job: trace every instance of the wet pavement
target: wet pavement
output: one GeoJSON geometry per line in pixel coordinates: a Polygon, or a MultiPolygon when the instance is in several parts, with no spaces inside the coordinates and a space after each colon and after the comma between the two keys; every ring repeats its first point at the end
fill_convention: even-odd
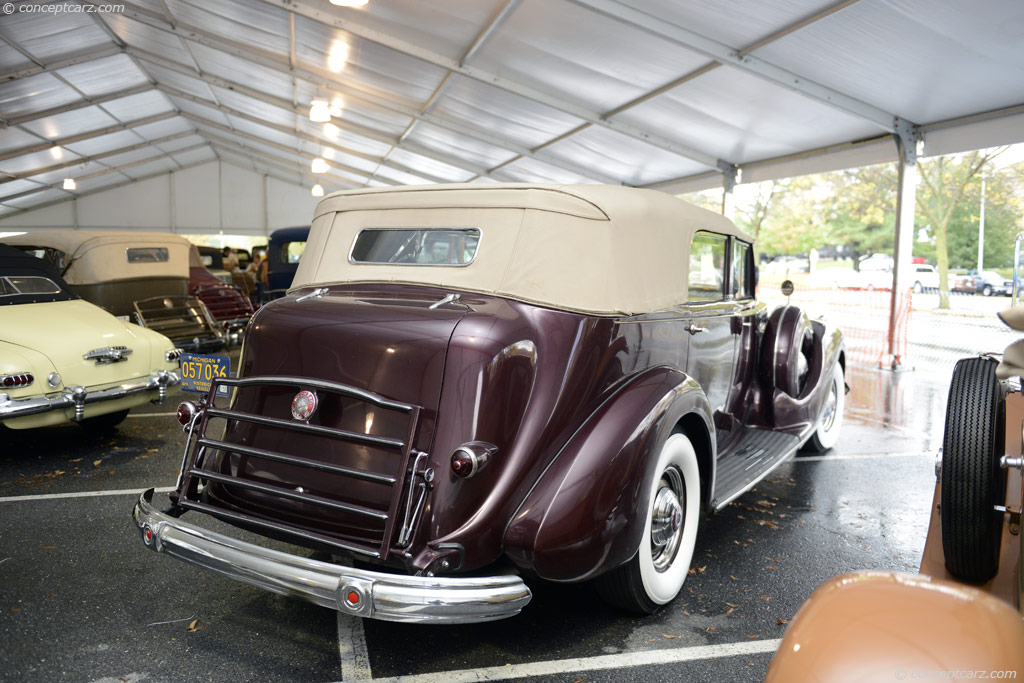
{"type": "MultiPolygon", "coordinates": [[[[145,550],[128,519],[138,488],[173,485],[180,464],[182,435],[170,412],[177,401],[136,411],[113,436],[89,437],[74,427],[32,432],[4,431],[0,463],[0,657],[0,680],[152,681],[335,680],[400,677],[421,682],[470,680],[593,681],[762,680],[779,638],[802,601],[825,579],[860,568],[916,571],[923,548],[934,479],[933,455],[941,439],[948,378],[925,372],[898,372],[853,366],[839,446],[823,457],[797,457],[719,514],[703,519],[692,571],[678,599],[650,617],[636,618],[604,607],[589,585],[530,584],[535,597],[521,615],[504,621],[470,626],[427,627],[340,618],[332,611],[248,587],[145,550]]],[[[209,528],[227,528],[204,519],[209,528]]]]}

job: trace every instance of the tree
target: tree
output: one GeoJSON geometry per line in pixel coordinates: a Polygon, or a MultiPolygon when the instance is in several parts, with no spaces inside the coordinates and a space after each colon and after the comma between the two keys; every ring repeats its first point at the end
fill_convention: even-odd
{"type": "Polygon", "coordinates": [[[761,229],[769,214],[774,199],[784,191],[783,185],[777,180],[758,183],[749,201],[742,204],[737,203],[736,210],[736,224],[754,237],[755,262],[759,261],[760,252],[764,250],[761,242],[761,229]]]}
{"type": "Polygon", "coordinates": [[[949,271],[949,229],[957,210],[967,197],[969,184],[990,164],[991,160],[1004,151],[1004,147],[987,151],[976,151],[962,155],[936,157],[919,161],[918,166],[921,182],[917,191],[916,206],[920,217],[934,236],[936,265],[939,272],[940,308],[949,309],[948,275],[949,271]]]}

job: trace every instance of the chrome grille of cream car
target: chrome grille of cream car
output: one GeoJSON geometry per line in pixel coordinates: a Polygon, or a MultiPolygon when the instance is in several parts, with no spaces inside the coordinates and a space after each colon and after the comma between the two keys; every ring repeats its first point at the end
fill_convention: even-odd
{"type": "MultiPolygon", "coordinates": [[[[408,471],[411,458],[422,454],[411,447],[420,412],[420,407],[387,399],[367,391],[341,384],[308,378],[278,377],[254,377],[238,379],[218,378],[211,384],[210,403],[205,407],[195,435],[191,435],[179,486],[177,506],[207,513],[227,521],[281,534],[298,542],[310,542],[385,560],[397,526],[404,542],[410,535],[413,522],[403,502],[403,492],[416,488],[422,473],[408,471]],[[383,411],[402,416],[402,433],[391,435],[363,433],[295,419],[290,415],[269,415],[235,409],[241,391],[262,392],[273,389],[291,394],[304,391],[317,392],[321,401],[333,395],[338,399],[372,406],[374,411],[383,411]],[[333,534],[316,528],[317,524],[299,524],[292,515],[277,515],[265,504],[226,504],[220,496],[206,496],[206,487],[212,484],[222,486],[224,491],[239,490],[274,500],[287,501],[351,519],[355,525],[366,524],[362,538],[343,533],[333,534]],[[297,467],[302,473],[317,473],[317,492],[298,482],[247,475],[241,463],[248,459],[297,467]],[[295,434],[289,445],[311,434],[320,439],[321,448],[303,451],[300,443],[289,449],[269,449],[242,442],[252,440],[238,434],[253,434],[253,428],[285,431],[295,434]],[[360,459],[363,463],[388,464],[374,469],[330,462],[325,455],[331,452],[330,444],[347,444],[354,451],[373,448],[380,457],[360,459]],[[354,502],[349,494],[352,489],[368,485],[388,488],[390,492],[377,507],[354,502]],[[230,409],[216,406],[218,387],[229,387],[233,393],[230,409]],[[219,421],[226,425],[224,438],[211,437],[212,423],[219,421]],[[238,460],[225,466],[223,458],[238,460]]],[[[265,406],[265,399],[255,401],[265,406]]],[[[372,420],[366,424],[369,433],[372,420]]]]}

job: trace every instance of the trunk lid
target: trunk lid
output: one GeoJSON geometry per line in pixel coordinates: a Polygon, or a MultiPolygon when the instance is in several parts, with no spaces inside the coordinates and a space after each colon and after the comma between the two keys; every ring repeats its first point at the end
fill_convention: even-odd
{"type": "Polygon", "coordinates": [[[344,548],[384,558],[405,517],[405,493],[411,484],[416,452],[427,452],[433,435],[447,349],[452,332],[468,308],[457,303],[430,308],[449,292],[419,287],[383,286],[362,288],[333,287],[326,296],[302,300],[292,296],[269,304],[256,315],[247,335],[239,375],[244,385],[237,387],[229,416],[208,410],[203,437],[216,455],[197,465],[216,474],[207,490],[205,501],[237,515],[233,521],[271,534],[300,530],[303,542],[344,548]],[[303,390],[316,395],[317,408],[306,421],[293,418],[292,403],[303,390]]]}
{"type": "MultiPolygon", "coordinates": [[[[6,320],[11,324],[4,324],[4,341],[44,354],[61,375],[64,386],[83,386],[88,388],[106,385],[149,374],[151,353],[149,341],[141,334],[136,334],[132,328],[105,311],[83,300],[5,306],[0,316],[0,321],[6,320]],[[123,355],[124,360],[117,362],[99,362],[82,358],[90,352],[108,348],[124,347],[132,352],[123,355]],[[70,336],[68,330],[76,331],[70,336]]],[[[45,383],[45,378],[36,378],[41,382],[45,383]]]]}

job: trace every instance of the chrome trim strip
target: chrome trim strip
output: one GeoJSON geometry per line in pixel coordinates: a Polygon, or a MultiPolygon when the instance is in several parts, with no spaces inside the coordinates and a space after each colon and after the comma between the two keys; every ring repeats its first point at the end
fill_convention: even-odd
{"type": "Polygon", "coordinates": [[[334,473],[368,481],[391,485],[397,482],[396,477],[358,470],[300,457],[282,454],[248,446],[210,439],[204,437],[199,440],[198,445],[221,451],[233,452],[254,457],[268,459],[317,470],[334,473]]]}
{"type": "Polygon", "coordinates": [[[361,399],[383,408],[388,408],[410,413],[414,406],[386,399],[376,394],[343,384],[309,378],[285,376],[253,376],[244,378],[219,378],[217,383],[228,386],[241,387],[260,384],[292,385],[302,387],[310,387],[327,390],[361,399]]]}
{"type": "Polygon", "coordinates": [[[261,483],[256,481],[205,470],[199,467],[189,468],[188,474],[199,479],[213,481],[230,486],[236,486],[289,499],[373,518],[381,520],[387,520],[387,513],[351,504],[335,501],[307,493],[298,493],[281,487],[261,483]]]}
{"type": "Polygon", "coordinates": [[[343,613],[389,621],[441,624],[471,623],[496,620],[517,615],[533,596],[519,576],[463,577],[411,576],[364,570],[310,559],[248,543],[198,527],[157,511],[152,504],[153,488],[141,495],[133,511],[133,521],[140,533],[144,544],[152,550],[256,587],[280,594],[299,597],[343,613]],[[358,604],[351,604],[347,598],[353,591],[359,598],[358,604]]]}
{"type": "Polygon", "coordinates": [[[363,434],[321,426],[295,420],[284,420],[219,408],[207,408],[206,412],[210,418],[221,418],[298,431],[308,432],[366,444],[400,449],[405,447],[405,443],[400,440],[363,434]]]}
{"type": "Polygon", "coordinates": [[[161,370],[154,373],[145,379],[127,383],[105,389],[91,391],[81,386],[67,387],[60,395],[52,397],[37,397],[21,399],[11,399],[8,393],[0,393],[0,419],[5,419],[28,416],[63,409],[75,409],[75,420],[81,419],[84,413],[84,405],[118,399],[146,391],[157,391],[160,399],[166,394],[166,388],[180,383],[180,375],[176,370],[165,371],[161,370]]]}

